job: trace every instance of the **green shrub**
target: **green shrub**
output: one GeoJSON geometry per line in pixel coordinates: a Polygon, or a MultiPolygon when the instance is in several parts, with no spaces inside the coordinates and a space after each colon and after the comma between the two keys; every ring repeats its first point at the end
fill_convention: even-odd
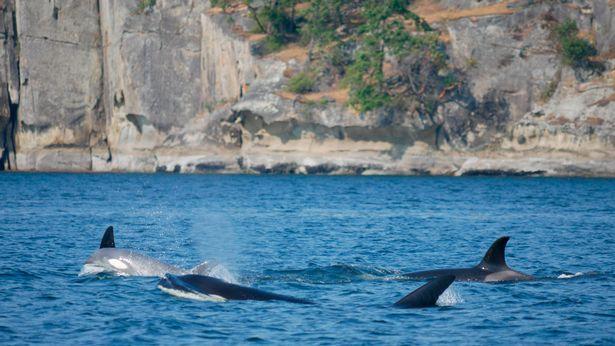
{"type": "Polygon", "coordinates": [[[137,6],[137,12],[140,13],[144,13],[145,11],[146,10],[152,8],[156,5],[156,0],[140,0],[137,6]]]}
{"type": "Polygon", "coordinates": [[[343,82],[344,85],[349,88],[349,99],[348,103],[356,109],[362,112],[370,111],[385,106],[390,97],[384,88],[384,74],[382,69],[382,65],[384,57],[384,51],[377,48],[379,41],[372,39],[366,39],[363,46],[356,51],[354,60],[348,67],[343,82]]]}
{"type": "Polygon", "coordinates": [[[457,77],[452,73],[448,73],[441,77],[442,79],[442,81],[445,87],[451,87],[458,83],[457,77]]]}
{"type": "Polygon", "coordinates": [[[593,44],[587,40],[578,37],[579,30],[576,22],[569,19],[557,26],[554,30],[558,37],[563,59],[566,64],[576,67],[582,67],[589,66],[589,57],[597,55],[597,51],[593,44]]]}
{"type": "MultiPolygon", "coordinates": [[[[277,51],[290,42],[298,42],[308,46],[308,71],[320,70],[328,74],[320,81],[340,82],[349,89],[349,104],[359,111],[370,111],[378,108],[395,106],[390,102],[401,99],[408,105],[430,102],[436,105],[446,92],[443,88],[449,88],[456,83],[449,75],[446,50],[439,38],[439,32],[433,30],[427,22],[408,9],[413,0],[257,0],[211,0],[212,5],[224,8],[232,4],[241,3],[245,5],[259,32],[267,37],[251,47],[254,54],[263,56],[277,51]],[[395,59],[402,68],[395,71],[394,77],[385,74],[389,58],[395,59]],[[407,21],[414,21],[416,30],[408,30],[407,21]],[[310,5],[298,7],[298,3],[310,5]]],[[[305,93],[315,90],[314,73],[303,72],[291,78],[286,89],[296,93],[305,93]]]]}
{"type": "Polygon", "coordinates": [[[304,94],[313,91],[316,84],[314,78],[311,77],[309,73],[305,72],[301,72],[289,79],[287,90],[291,92],[300,94],[304,94]]]}
{"type": "Polygon", "coordinates": [[[231,0],[210,0],[210,3],[212,7],[218,7],[222,9],[224,12],[231,4],[231,0]]]}
{"type": "Polygon", "coordinates": [[[289,12],[293,12],[288,8],[295,5],[292,1],[278,1],[273,5],[263,6],[257,14],[260,21],[265,25],[267,34],[274,35],[283,38],[288,35],[293,35],[297,33],[297,29],[295,19],[289,12]]]}
{"type": "Polygon", "coordinates": [[[349,103],[359,111],[364,112],[384,107],[390,102],[390,96],[386,93],[379,89],[374,85],[364,84],[350,89],[349,103]]]}
{"type": "Polygon", "coordinates": [[[302,38],[302,42],[306,44],[313,42],[318,45],[323,46],[339,38],[335,30],[340,26],[344,19],[342,12],[343,0],[312,0],[304,15],[305,19],[305,24],[301,27],[300,31],[302,38]]]}
{"type": "Polygon", "coordinates": [[[558,25],[555,29],[555,33],[557,34],[560,39],[568,38],[577,36],[577,35],[579,31],[577,24],[574,20],[568,19],[562,23],[558,25]]]}
{"type": "Polygon", "coordinates": [[[562,46],[562,52],[564,57],[564,61],[570,65],[575,66],[582,66],[587,64],[589,57],[597,55],[597,51],[595,47],[588,41],[584,39],[574,37],[572,38],[565,39],[561,42],[562,46]]]}
{"type": "Polygon", "coordinates": [[[284,47],[284,43],[279,37],[275,36],[267,36],[256,45],[258,46],[257,53],[262,56],[270,54],[276,52],[280,50],[284,47]]]}

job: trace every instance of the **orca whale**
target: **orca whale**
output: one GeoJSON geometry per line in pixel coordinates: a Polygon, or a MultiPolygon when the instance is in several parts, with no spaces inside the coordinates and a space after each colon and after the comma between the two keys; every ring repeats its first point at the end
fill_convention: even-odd
{"type": "Polygon", "coordinates": [[[172,274],[168,274],[158,281],[158,288],[165,292],[175,296],[214,301],[243,300],[272,301],[273,300],[304,304],[314,304],[308,300],[269,292],[226,282],[220,279],[208,276],[192,274],[177,276],[172,274]]]}
{"type": "MultiPolygon", "coordinates": [[[[171,274],[167,274],[158,281],[158,288],[165,292],[175,296],[200,300],[221,302],[229,300],[285,301],[287,302],[305,304],[313,304],[313,302],[305,299],[282,295],[226,282],[217,278],[201,275],[191,274],[178,276],[171,274]]],[[[395,303],[394,306],[400,308],[419,308],[435,306],[439,297],[454,281],[455,277],[451,275],[446,275],[435,279],[425,284],[407,295],[395,303]]]]}
{"type": "Polygon", "coordinates": [[[455,275],[445,275],[432,280],[405,296],[394,304],[395,307],[404,308],[419,308],[436,306],[436,303],[440,295],[452,284],[455,279],[455,275]]]}
{"type": "Polygon", "coordinates": [[[514,270],[508,267],[505,260],[505,249],[510,237],[504,236],[495,241],[488,250],[479,264],[470,268],[440,269],[423,271],[401,274],[402,277],[413,279],[418,279],[433,278],[448,275],[454,275],[457,281],[501,282],[514,281],[524,281],[533,280],[534,277],[514,270]]]}
{"type": "Polygon", "coordinates": [[[186,270],[159,261],[155,259],[131,250],[125,249],[119,249],[115,247],[114,234],[113,226],[109,226],[106,230],[102,238],[99,249],[94,252],[86,261],[79,275],[97,274],[102,272],[125,276],[156,276],[161,277],[168,273],[182,274],[207,272],[210,268],[207,262],[204,263],[190,270],[186,270]]]}

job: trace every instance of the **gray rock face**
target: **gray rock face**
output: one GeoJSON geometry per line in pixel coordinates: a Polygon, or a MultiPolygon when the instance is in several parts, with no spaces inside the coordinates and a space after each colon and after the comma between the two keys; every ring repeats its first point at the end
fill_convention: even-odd
{"type": "MultiPolygon", "coordinates": [[[[612,34],[604,29],[609,28],[614,18],[611,6],[601,1],[579,1],[564,3],[535,3],[522,1],[516,4],[519,11],[509,16],[486,17],[481,19],[462,19],[446,25],[453,39],[451,45],[451,55],[455,64],[461,66],[471,60],[477,62],[468,75],[473,96],[479,98],[495,93],[500,96],[508,117],[501,128],[497,128],[490,141],[502,150],[525,152],[534,151],[534,156],[551,151],[575,153],[574,155],[612,160],[613,138],[614,105],[608,98],[615,93],[612,72],[612,62],[606,62],[609,71],[601,78],[594,76],[592,81],[578,81],[579,71],[574,71],[562,63],[555,41],[549,29],[556,19],[573,19],[579,24],[581,32],[596,32],[596,46],[604,53],[613,49],[612,34]]],[[[477,131],[464,131],[467,137],[477,131]]]]}
{"type": "Polygon", "coordinates": [[[597,48],[602,55],[611,52],[615,45],[615,7],[612,1],[608,0],[595,0],[592,5],[591,10],[595,17],[594,24],[596,35],[596,42],[597,48]]]}
{"type": "Polygon", "coordinates": [[[137,170],[154,171],[156,167],[155,148],[164,146],[168,136],[188,127],[192,118],[203,116],[204,100],[201,73],[201,32],[200,17],[205,8],[204,1],[158,1],[156,6],[141,13],[137,12],[137,1],[110,1],[101,1],[101,12],[100,27],[105,44],[104,53],[105,109],[107,120],[106,134],[111,156],[104,151],[95,159],[94,170],[137,170]]]}
{"type": "Polygon", "coordinates": [[[249,42],[237,39],[228,33],[232,30],[224,16],[209,16],[202,13],[201,18],[202,39],[201,43],[202,51],[201,67],[202,91],[208,106],[213,108],[217,104],[237,101],[259,77],[260,72],[257,68],[255,60],[252,56],[249,42]]]}
{"type": "Polygon", "coordinates": [[[104,115],[102,111],[102,57],[99,25],[98,4],[96,0],[32,1],[17,0],[16,13],[19,44],[19,68],[20,78],[19,125],[16,135],[18,146],[17,157],[17,167],[24,170],[91,169],[90,148],[101,140],[104,129],[104,115]],[[63,151],[68,153],[64,158],[63,151]]]}
{"type": "MultiPolygon", "coordinates": [[[[433,116],[426,117],[414,112],[380,111],[359,114],[345,105],[342,96],[327,93],[302,96],[285,92],[288,76],[304,67],[306,54],[290,50],[264,57],[255,56],[250,30],[253,24],[245,10],[226,14],[210,9],[207,0],[158,0],[152,8],[139,9],[140,0],[0,0],[0,133],[1,165],[4,169],[31,170],[297,173],[302,174],[439,174],[455,175],[496,174],[539,175],[615,175],[615,63],[613,59],[615,11],[611,0],[579,1],[504,1],[444,0],[434,2],[434,8],[467,14],[431,23],[450,39],[447,45],[451,63],[466,81],[453,101],[441,104],[433,116]],[[575,70],[563,64],[550,30],[554,20],[575,19],[583,33],[593,38],[607,68],[602,77],[575,70]],[[485,6],[496,6],[501,12],[485,13],[485,6]]],[[[403,61],[394,67],[403,69],[403,61]]]]}
{"type": "Polygon", "coordinates": [[[469,115],[456,111],[450,116],[453,121],[450,132],[460,132],[457,146],[469,148],[496,143],[507,135],[507,128],[541,103],[546,90],[552,85],[558,83],[563,65],[549,27],[553,23],[548,20],[553,17],[565,18],[562,12],[572,15],[580,24],[585,22],[581,15],[564,9],[564,4],[522,2],[516,4],[518,12],[508,15],[464,18],[446,23],[445,28],[451,36],[450,55],[454,65],[465,71],[472,97],[478,102],[469,115]],[[463,122],[469,122],[473,126],[463,126],[463,122]]]}

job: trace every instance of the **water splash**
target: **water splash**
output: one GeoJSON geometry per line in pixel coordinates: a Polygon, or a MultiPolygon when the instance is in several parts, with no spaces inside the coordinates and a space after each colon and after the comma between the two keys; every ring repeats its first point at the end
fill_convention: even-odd
{"type": "Polygon", "coordinates": [[[238,281],[235,275],[224,265],[220,263],[212,262],[208,262],[206,261],[192,268],[189,273],[194,274],[209,276],[217,278],[229,283],[237,284],[238,281]]]}
{"type": "Polygon", "coordinates": [[[191,241],[199,258],[213,258],[231,268],[235,267],[236,259],[240,257],[242,253],[242,248],[241,237],[236,234],[235,227],[233,223],[233,219],[227,211],[219,210],[208,208],[198,208],[192,213],[191,224],[188,230],[191,241]]]}
{"type": "Polygon", "coordinates": [[[584,274],[583,272],[578,272],[573,274],[563,273],[561,274],[556,278],[561,279],[568,279],[578,277],[584,274]]]}
{"type": "Polygon", "coordinates": [[[463,302],[464,301],[459,292],[456,290],[451,286],[448,288],[441,294],[436,303],[439,306],[451,306],[456,305],[463,302]]]}
{"type": "Polygon", "coordinates": [[[85,276],[94,275],[106,272],[106,268],[103,267],[98,265],[92,264],[84,264],[80,271],[78,275],[80,277],[85,276]]]}
{"type": "Polygon", "coordinates": [[[238,281],[235,275],[225,266],[221,264],[216,264],[211,267],[211,268],[209,272],[209,276],[215,277],[227,282],[236,284],[239,282],[238,281]]]}

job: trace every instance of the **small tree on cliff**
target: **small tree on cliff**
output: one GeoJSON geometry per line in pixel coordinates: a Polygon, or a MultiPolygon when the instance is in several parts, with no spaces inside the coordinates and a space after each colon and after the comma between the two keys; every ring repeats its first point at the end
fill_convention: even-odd
{"type": "Polygon", "coordinates": [[[575,67],[587,67],[591,64],[589,58],[597,55],[597,51],[593,44],[587,40],[579,37],[579,30],[576,22],[570,19],[569,19],[555,27],[555,32],[558,37],[560,47],[564,62],[575,67]]]}

